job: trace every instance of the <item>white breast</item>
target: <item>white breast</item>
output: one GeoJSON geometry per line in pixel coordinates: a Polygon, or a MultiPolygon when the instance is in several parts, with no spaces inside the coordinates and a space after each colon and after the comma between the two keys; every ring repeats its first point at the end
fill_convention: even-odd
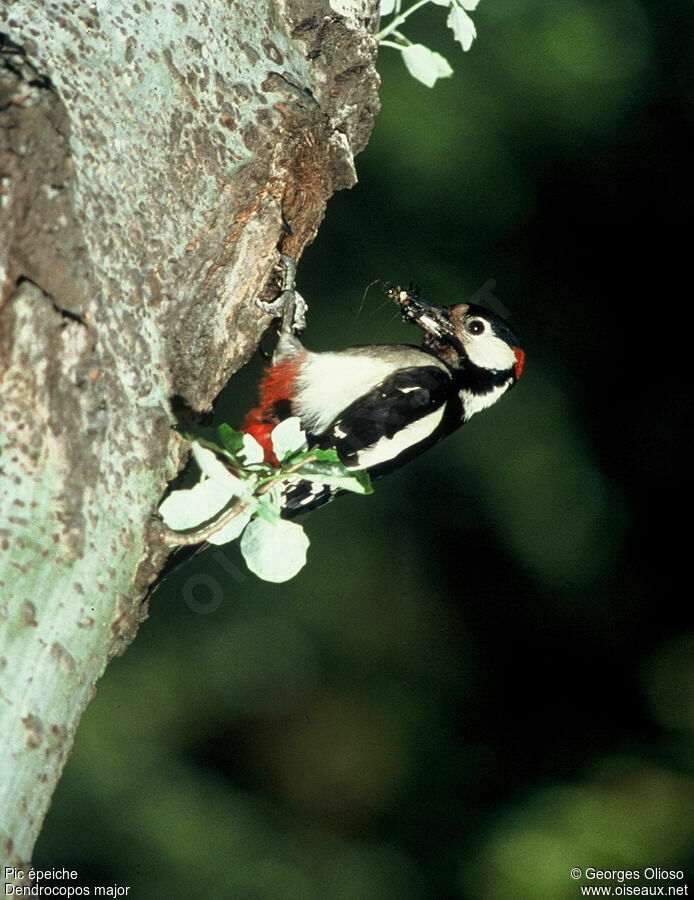
{"type": "Polygon", "coordinates": [[[464,389],[459,392],[459,394],[465,414],[463,420],[468,421],[472,415],[494,404],[500,397],[511,385],[511,379],[500,386],[495,387],[483,394],[476,394],[464,389]]]}

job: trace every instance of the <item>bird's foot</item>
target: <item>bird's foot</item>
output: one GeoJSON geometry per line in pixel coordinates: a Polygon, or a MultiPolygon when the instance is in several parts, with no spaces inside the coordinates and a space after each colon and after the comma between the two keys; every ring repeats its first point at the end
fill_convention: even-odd
{"type": "Polygon", "coordinates": [[[257,301],[260,308],[266,313],[274,317],[282,319],[281,334],[293,334],[303,331],[306,326],[307,303],[301,295],[295,289],[296,261],[287,254],[282,254],[280,260],[282,271],[281,294],[272,302],[257,301]]]}

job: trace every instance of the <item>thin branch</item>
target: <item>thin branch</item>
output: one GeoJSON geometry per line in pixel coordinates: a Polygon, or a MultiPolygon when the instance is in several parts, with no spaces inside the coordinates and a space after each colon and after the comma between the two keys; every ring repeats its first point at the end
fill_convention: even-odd
{"type": "Polygon", "coordinates": [[[245,500],[234,504],[218,518],[203,528],[199,528],[189,531],[174,531],[161,523],[158,530],[158,536],[162,543],[168,546],[190,546],[204,542],[230,522],[247,510],[251,500],[245,500]]]}
{"type": "Polygon", "coordinates": [[[315,453],[311,453],[303,459],[261,482],[250,499],[237,502],[222,513],[219,517],[202,528],[196,528],[192,530],[176,531],[161,523],[157,531],[160,541],[167,546],[191,546],[205,541],[247,510],[253,497],[261,497],[270,490],[274,484],[283,480],[288,476],[297,473],[307,463],[316,461],[317,457],[315,453]]]}
{"type": "Polygon", "coordinates": [[[398,16],[382,30],[375,35],[376,40],[383,44],[383,39],[397,30],[407,19],[416,10],[430,2],[430,0],[419,0],[415,4],[398,16]]]}

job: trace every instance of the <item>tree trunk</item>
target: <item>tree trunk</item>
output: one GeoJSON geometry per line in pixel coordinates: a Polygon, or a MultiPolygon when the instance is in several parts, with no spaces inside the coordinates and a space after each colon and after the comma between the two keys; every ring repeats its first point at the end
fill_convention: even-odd
{"type": "Polygon", "coordinates": [[[202,412],[253,351],[268,322],[254,301],[275,295],[278,250],[298,257],[314,236],[331,192],[354,183],[353,156],[366,144],[377,107],[373,19],[345,20],[319,0],[220,0],[69,3],[56,0],[18,0],[4,5],[0,53],[0,435],[0,857],[5,865],[25,868],[81,716],[110,657],[125,650],[146,612],[141,600],[167,554],[157,543],[153,517],[165,487],[184,461],[184,447],[171,430],[173,401],[202,412]]]}

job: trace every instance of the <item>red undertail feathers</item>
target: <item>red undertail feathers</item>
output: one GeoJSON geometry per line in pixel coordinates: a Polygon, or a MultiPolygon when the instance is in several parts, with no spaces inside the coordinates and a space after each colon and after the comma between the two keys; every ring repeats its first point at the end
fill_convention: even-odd
{"type": "Polygon", "coordinates": [[[279,467],[279,462],[274,453],[272,445],[271,434],[277,424],[292,415],[291,399],[293,395],[294,383],[301,364],[301,360],[291,359],[274,364],[266,370],[259,387],[259,404],[247,414],[241,426],[241,430],[255,438],[264,450],[266,463],[279,467]]]}

